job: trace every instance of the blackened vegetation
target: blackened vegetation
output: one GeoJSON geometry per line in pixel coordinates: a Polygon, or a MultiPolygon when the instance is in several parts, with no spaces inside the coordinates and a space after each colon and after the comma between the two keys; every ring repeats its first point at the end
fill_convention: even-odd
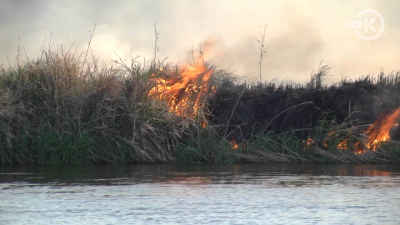
{"type": "Polygon", "coordinates": [[[231,74],[217,70],[211,78],[208,109],[200,107],[196,118],[181,116],[171,112],[167,102],[156,99],[148,94],[156,85],[157,78],[166,78],[170,74],[179,74],[179,67],[161,62],[147,66],[133,61],[129,67],[124,61],[102,64],[96,59],[82,61],[79,55],[69,52],[45,50],[38,60],[27,60],[16,67],[4,68],[0,66],[0,164],[11,164],[24,163],[64,165],[69,164],[134,163],[236,163],[248,162],[257,163],[377,163],[400,162],[400,144],[398,134],[392,134],[392,139],[379,146],[375,151],[365,148],[365,129],[385,111],[390,112],[399,106],[399,74],[379,75],[377,79],[368,77],[354,81],[345,80],[330,87],[323,87],[322,81],[329,71],[329,66],[322,66],[311,79],[309,83],[302,85],[295,84],[280,86],[274,84],[236,85],[231,74]]]}
{"type": "MultiPolygon", "coordinates": [[[[295,131],[299,138],[305,139],[310,135],[320,120],[333,120],[337,123],[352,122],[347,124],[371,124],[382,114],[400,106],[400,72],[387,74],[381,72],[377,77],[367,76],[354,81],[346,79],[329,87],[321,85],[322,78],[329,72],[329,67],[322,67],[312,78],[310,82],[304,85],[297,84],[277,85],[269,83],[249,85],[245,84],[236,84],[229,80],[224,81],[210,101],[210,108],[212,115],[211,121],[215,124],[228,124],[228,139],[243,140],[249,140],[255,133],[272,131],[278,134],[289,131],[295,131]]],[[[400,133],[392,129],[392,139],[400,140],[400,133]]]]}

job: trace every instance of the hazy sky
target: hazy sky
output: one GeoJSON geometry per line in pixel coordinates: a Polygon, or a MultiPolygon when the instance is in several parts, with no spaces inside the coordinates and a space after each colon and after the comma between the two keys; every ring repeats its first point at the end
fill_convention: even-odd
{"type": "MultiPolygon", "coordinates": [[[[17,50],[19,36],[29,57],[36,57],[40,51],[39,43],[52,37],[56,47],[61,45],[66,49],[73,44],[79,50],[86,49],[93,25],[97,22],[97,26],[92,43],[93,52],[107,60],[116,59],[114,52],[128,60],[137,56],[150,60],[153,54],[154,36],[153,24],[156,20],[160,34],[158,55],[160,59],[167,57],[169,62],[184,62],[189,50],[210,39],[218,41],[212,59],[218,68],[234,71],[247,79],[258,79],[258,65],[259,55],[257,40],[264,24],[269,24],[265,40],[269,47],[263,66],[263,78],[267,80],[304,82],[309,79],[312,69],[317,68],[321,60],[333,66],[332,73],[327,82],[338,81],[342,76],[353,78],[372,73],[377,74],[382,68],[387,72],[400,70],[400,1],[360,1],[342,0],[332,1],[322,0],[306,1],[230,0],[176,1],[172,0],[154,1],[148,0],[144,1],[126,0],[117,1],[105,0],[70,1],[32,0],[0,0],[0,62],[8,65],[8,58],[14,62],[17,50]],[[384,31],[380,37],[372,41],[366,41],[357,36],[354,29],[348,28],[348,24],[362,9],[374,9],[382,15],[385,21],[384,31]]],[[[373,25],[378,31],[381,25],[378,17],[373,25]]],[[[364,14],[365,18],[373,17],[372,14],[364,14]]]]}

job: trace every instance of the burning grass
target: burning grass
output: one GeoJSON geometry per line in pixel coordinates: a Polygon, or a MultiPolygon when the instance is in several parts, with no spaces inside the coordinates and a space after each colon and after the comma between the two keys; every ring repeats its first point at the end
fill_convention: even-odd
{"type": "MultiPolygon", "coordinates": [[[[197,64],[183,67],[174,74],[166,73],[167,77],[162,77],[151,79],[155,81],[155,86],[151,88],[148,95],[149,97],[167,102],[169,108],[169,112],[175,113],[177,116],[196,118],[200,108],[203,108],[205,100],[208,94],[209,88],[209,80],[213,71],[212,69],[208,69],[206,65],[201,64],[198,62],[197,64]]],[[[154,72],[151,76],[155,76],[154,72]]]]}
{"type": "Polygon", "coordinates": [[[128,66],[123,61],[103,64],[97,59],[86,60],[83,55],[69,52],[45,50],[39,59],[26,61],[13,68],[0,68],[0,164],[27,163],[56,164],[132,163],[192,163],[196,162],[215,163],[260,162],[302,163],[329,162],[347,163],[400,162],[399,133],[395,130],[400,114],[399,101],[387,95],[399,96],[400,86],[398,75],[379,75],[377,82],[368,77],[354,82],[343,80],[340,84],[330,87],[322,87],[321,80],[329,68],[323,66],[307,85],[290,85],[277,87],[273,84],[260,84],[254,85],[236,84],[230,74],[218,70],[204,62],[202,58],[191,65],[177,66],[160,62],[146,66],[134,61],[128,66]]]}
{"type": "Polygon", "coordinates": [[[188,134],[189,127],[197,125],[191,120],[182,118],[168,112],[164,105],[156,103],[146,96],[152,86],[150,79],[154,66],[146,68],[139,64],[134,64],[130,67],[116,63],[108,64],[100,64],[96,58],[92,63],[82,63],[83,59],[78,55],[68,52],[61,52],[45,51],[39,60],[29,60],[17,68],[12,69],[2,69],[0,77],[0,100],[1,104],[0,113],[0,159],[2,163],[82,164],[97,163],[150,162],[171,162],[175,161],[174,150],[179,143],[179,139],[188,134]]]}
{"type": "Polygon", "coordinates": [[[275,84],[238,84],[228,81],[221,85],[216,94],[209,100],[212,107],[212,123],[221,124],[229,124],[228,132],[230,138],[239,144],[239,151],[244,157],[240,160],[247,161],[246,155],[254,154],[250,161],[291,162],[325,162],[351,163],[374,162],[399,162],[399,132],[397,128],[400,115],[399,101],[400,87],[400,73],[379,74],[377,79],[370,77],[365,77],[355,81],[344,80],[329,87],[322,85],[322,79],[329,71],[329,67],[323,66],[312,77],[310,82],[304,85],[294,84],[275,86],[275,84]]]}

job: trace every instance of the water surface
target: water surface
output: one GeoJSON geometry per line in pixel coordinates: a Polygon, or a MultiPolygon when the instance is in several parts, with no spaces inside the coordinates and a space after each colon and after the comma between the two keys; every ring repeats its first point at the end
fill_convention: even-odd
{"type": "Polygon", "coordinates": [[[400,166],[396,165],[270,165],[253,164],[249,165],[138,165],[65,167],[22,166],[0,167],[0,224],[400,224],[400,166]]]}

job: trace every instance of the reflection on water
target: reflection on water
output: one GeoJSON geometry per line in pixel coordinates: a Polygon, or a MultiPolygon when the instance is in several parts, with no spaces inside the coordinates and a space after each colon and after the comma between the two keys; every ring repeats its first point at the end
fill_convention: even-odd
{"type": "Polygon", "coordinates": [[[53,167],[33,166],[0,166],[0,224],[162,224],[325,224],[400,224],[400,198],[397,194],[400,190],[400,167],[396,165],[269,165],[253,164],[251,165],[142,165],[53,167]]]}

